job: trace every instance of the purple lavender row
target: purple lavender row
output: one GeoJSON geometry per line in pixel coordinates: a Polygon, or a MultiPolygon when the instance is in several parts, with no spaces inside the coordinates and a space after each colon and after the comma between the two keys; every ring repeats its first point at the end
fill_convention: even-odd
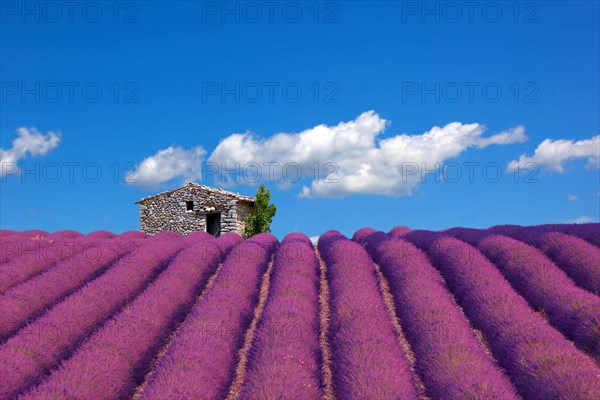
{"type": "Polygon", "coordinates": [[[49,245],[54,243],[56,245],[55,241],[41,240],[26,238],[19,235],[14,235],[7,237],[3,237],[0,243],[0,268],[4,267],[4,264],[14,258],[29,256],[30,259],[35,259],[34,255],[37,255],[37,252],[40,247],[49,245]]]}
{"type": "Polygon", "coordinates": [[[389,237],[400,237],[404,234],[410,231],[410,228],[403,226],[396,226],[390,230],[387,234],[381,231],[377,231],[369,227],[362,228],[356,231],[353,235],[352,240],[366,247],[368,243],[379,244],[380,241],[384,240],[389,237]]]}
{"type": "Polygon", "coordinates": [[[152,360],[177,323],[182,320],[193,305],[197,296],[210,277],[216,270],[221,257],[228,248],[241,241],[241,237],[233,232],[219,238],[206,241],[200,241],[181,251],[155,281],[121,312],[113,317],[79,347],[72,357],[67,360],[40,385],[30,390],[19,399],[62,398],[80,398],[100,400],[106,399],[131,398],[136,387],[140,384],[148,370],[152,360]]]}
{"type": "Polygon", "coordinates": [[[409,364],[401,347],[386,309],[380,292],[373,262],[363,247],[351,241],[337,231],[329,231],[319,238],[318,247],[321,255],[327,266],[327,277],[330,283],[330,304],[331,322],[328,337],[332,352],[333,389],[335,396],[341,399],[418,399],[409,364]]]}
{"type": "Polygon", "coordinates": [[[24,250],[29,248],[33,248],[40,245],[40,241],[21,237],[20,235],[10,235],[0,236],[0,266],[13,258],[24,254],[24,250]]]}
{"type": "Polygon", "coordinates": [[[307,236],[299,233],[292,233],[284,238],[275,255],[270,288],[265,307],[258,325],[248,357],[247,374],[239,397],[243,400],[293,398],[297,400],[322,398],[319,355],[319,264],[312,245],[307,236]]]}
{"type": "Polygon", "coordinates": [[[545,253],[559,266],[580,286],[599,296],[600,294],[600,249],[576,237],[556,232],[552,232],[542,236],[541,240],[540,249],[545,253]]]}
{"type": "Polygon", "coordinates": [[[471,240],[481,239],[490,234],[499,234],[512,237],[518,240],[521,240],[531,245],[539,245],[538,238],[544,234],[553,232],[557,232],[578,237],[595,246],[600,247],[600,223],[589,223],[585,224],[553,224],[533,226],[505,225],[500,225],[485,229],[461,228],[452,228],[442,232],[449,233],[458,232],[462,235],[468,234],[471,240]]]}
{"type": "Polygon", "coordinates": [[[49,235],[49,233],[45,231],[41,230],[33,229],[34,230],[20,231],[6,231],[4,232],[9,232],[5,235],[16,236],[20,236],[20,237],[29,239],[32,238],[43,238],[49,235]]]}
{"type": "Polygon", "coordinates": [[[101,274],[119,258],[130,252],[136,252],[140,242],[112,240],[90,240],[88,250],[78,253],[72,257],[57,263],[48,270],[0,295],[0,309],[5,310],[0,316],[0,341],[3,341],[18,329],[58,301],[101,274]]]}
{"type": "Polygon", "coordinates": [[[153,237],[151,236],[146,234],[146,233],[138,231],[128,231],[118,235],[119,239],[145,239],[153,237]]]}
{"type": "Polygon", "coordinates": [[[39,318],[24,327],[0,346],[0,374],[3,378],[0,382],[0,398],[9,398],[37,383],[46,373],[63,359],[69,356],[79,342],[89,335],[92,331],[117,311],[128,301],[134,297],[165,267],[168,262],[184,245],[183,241],[163,240],[159,239],[149,239],[135,254],[124,257],[106,273],[82,287],[49,310],[39,318]]]}
{"type": "MultiPolygon", "coordinates": [[[[57,254],[59,244],[65,240],[49,238],[47,235],[40,239],[33,239],[18,232],[7,231],[11,233],[0,235],[0,265],[14,258],[22,257],[25,260],[31,261],[44,256],[43,252],[41,247],[50,246],[55,246],[45,250],[47,258],[57,254]]],[[[107,231],[94,231],[80,239],[114,239],[125,240],[142,239],[149,236],[139,231],[131,231],[118,235],[112,233],[107,231]]],[[[71,240],[66,241],[71,243],[71,240]]]]}
{"type": "Polygon", "coordinates": [[[500,225],[484,230],[465,228],[453,228],[443,232],[451,235],[458,236],[462,239],[474,245],[490,235],[498,234],[510,237],[536,247],[543,251],[556,264],[567,273],[570,278],[574,280],[577,285],[599,296],[600,293],[600,249],[578,237],[558,232],[549,232],[549,228],[561,225],[547,225],[528,227],[524,227],[513,225],[500,225]]]}
{"type": "Polygon", "coordinates": [[[78,238],[83,237],[83,234],[79,232],[72,230],[61,230],[48,235],[48,238],[57,239],[74,239],[78,238]]]}
{"type": "MultiPolygon", "coordinates": [[[[34,238],[47,240],[59,238],[76,238],[84,236],[84,235],[78,232],[70,230],[63,231],[59,231],[52,233],[40,230],[19,231],[5,230],[0,230],[0,239],[8,238],[15,239],[20,238],[26,240],[34,238]]],[[[128,236],[130,233],[135,233],[145,236],[147,235],[138,231],[129,231],[118,235],[105,230],[97,230],[85,235],[85,237],[98,239],[123,238],[122,235],[128,236]]]]}
{"type": "Polygon", "coordinates": [[[184,237],[189,243],[193,243],[199,241],[209,240],[214,239],[213,235],[209,234],[210,233],[200,231],[196,231],[196,232],[191,233],[184,237]]]}
{"type": "Polygon", "coordinates": [[[22,247],[20,256],[14,257],[0,266],[0,294],[11,288],[45,271],[56,263],[74,256],[78,253],[86,250],[89,246],[93,246],[93,240],[79,239],[64,239],[51,242],[45,241],[38,243],[31,241],[22,247]]]}
{"type": "MultiPolygon", "coordinates": [[[[489,230],[493,232],[510,236],[513,234],[518,234],[522,235],[527,233],[535,236],[539,236],[546,233],[557,232],[575,236],[580,238],[600,248],[600,223],[587,223],[585,224],[551,224],[532,226],[506,225],[500,225],[489,228],[489,230]]],[[[523,239],[530,239],[526,235],[523,239]]]]}
{"type": "MultiPolygon", "coordinates": [[[[495,234],[507,236],[517,240],[519,240],[533,246],[538,247],[541,245],[542,240],[541,240],[544,235],[551,232],[547,225],[530,226],[510,225],[498,225],[485,229],[480,229],[474,230],[481,232],[483,237],[481,239],[490,235],[495,234]]],[[[463,231],[467,228],[453,228],[448,232],[456,230],[463,231]]]]}
{"type": "Polygon", "coordinates": [[[433,399],[461,399],[474,398],[497,399],[519,399],[515,388],[477,339],[469,322],[457,307],[451,295],[446,289],[439,273],[427,260],[423,253],[413,245],[399,238],[392,237],[372,247],[369,252],[388,280],[400,320],[408,341],[411,345],[416,357],[415,367],[427,389],[427,395],[433,399]]]}
{"type": "Polygon", "coordinates": [[[479,242],[489,236],[496,234],[487,229],[465,228],[460,227],[456,227],[439,232],[442,234],[450,235],[466,242],[476,247],[479,242]]]}
{"type": "Polygon", "coordinates": [[[90,233],[86,235],[87,238],[102,239],[106,239],[119,238],[119,236],[111,232],[104,230],[98,230],[90,233]]]}
{"type": "Polygon", "coordinates": [[[542,225],[542,227],[546,227],[548,230],[548,232],[558,232],[575,236],[580,238],[600,248],[600,223],[586,223],[584,224],[562,224],[542,225]]]}
{"type": "Polygon", "coordinates": [[[358,243],[362,245],[366,245],[364,244],[374,236],[371,235],[381,235],[385,236],[386,235],[382,232],[369,227],[365,227],[360,229],[355,232],[352,238],[353,241],[358,243]]]}
{"type": "Polygon", "coordinates": [[[544,226],[529,227],[509,226],[494,226],[486,231],[490,232],[505,235],[537,247],[547,255],[581,287],[595,294],[600,296],[600,249],[584,240],[574,236],[558,232],[548,232],[544,226]]]}
{"type": "Polygon", "coordinates": [[[74,239],[79,238],[85,236],[81,233],[73,230],[66,230],[58,231],[51,233],[41,230],[35,230],[21,231],[3,231],[4,233],[0,235],[0,237],[5,237],[10,236],[14,238],[19,237],[25,239],[43,239],[47,240],[66,239],[74,239]]]}
{"type": "Polygon", "coordinates": [[[573,235],[579,237],[596,246],[600,248],[600,223],[588,223],[584,224],[577,224],[557,225],[556,230],[564,233],[573,235]]]}
{"type": "Polygon", "coordinates": [[[236,365],[237,352],[241,349],[246,329],[251,323],[254,309],[257,304],[261,277],[266,269],[277,242],[276,238],[270,234],[264,233],[252,237],[236,245],[228,255],[212,285],[194,306],[181,326],[166,353],[160,360],[141,397],[143,399],[222,399],[226,396],[236,365]]]}
{"type": "MultiPolygon", "coordinates": [[[[534,247],[505,236],[491,235],[479,242],[478,249],[497,266],[514,288],[536,309],[542,309],[547,315],[551,324],[582,348],[600,359],[600,298],[579,287],[543,253],[534,247]]],[[[462,239],[460,233],[454,233],[455,237],[462,239]]],[[[470,242],[468,236],[465,241],[470,242]]]]}
{"type": "Polygon", "coordinates": [[[474,326],[483,332],[496,359],[506,370],[522,396],[526,399],[549,399],[554,398],[593,399],[600,398],[600,369],[591,358],[582,352],[531,309],[525,299],[518,295],[498,270],[484,255],[468,244],[455,238],[433,233],[414,231],[403,236],[426,250],[433,263],[442,273],[448,285],[474,326]]]}

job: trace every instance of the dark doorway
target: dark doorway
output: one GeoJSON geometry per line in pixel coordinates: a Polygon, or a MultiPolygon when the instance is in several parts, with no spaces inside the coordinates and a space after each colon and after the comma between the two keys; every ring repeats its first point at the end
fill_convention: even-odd
{"type": "Polygon", "coordinates": [[[206,232],[216,237],[220,236],[221,218],[221,213],[211,213],[206,215],[206,232]]]}

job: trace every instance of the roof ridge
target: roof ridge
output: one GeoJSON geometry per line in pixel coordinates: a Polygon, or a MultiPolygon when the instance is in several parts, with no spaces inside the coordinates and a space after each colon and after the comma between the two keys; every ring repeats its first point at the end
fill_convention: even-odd
{"type": "Polygon", "coordinates": [[[187,188],[191,186],[196,187],[209,192],[216,193],[235,198],[239,200],[254,202],[255,198],[250,196],[246,196],[235,192],[225,190],[221,188],[213,187],[192,182],[188,182],[188,183],[180,187],[166,191],[161,192],[150,196],[145,197],[134,203],[139,204],[147,200],[158,197],[178,191],[187,188]]]}

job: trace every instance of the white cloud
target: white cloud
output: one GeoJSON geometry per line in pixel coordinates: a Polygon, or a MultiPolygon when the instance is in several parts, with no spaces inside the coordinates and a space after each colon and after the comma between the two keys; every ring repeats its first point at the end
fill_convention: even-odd
{"type": "Polygon", "coordinates": [[[312,236],[309,238],[312,244],[316,246],[318,243],[319,237],[321,236],[312,236]]]}
{"type": "MultiPolygon", "coordinates": [[[[262,180],[273,180],[280,190],[288,190],[300,171],[300,178],[313,179],[309,186],[304,186],[299,193],[301,197],[324,197],[337,198],[357,194],[376,194],[392,196],[411,195],[422,180],[421,173],[438,169],[448,160],[456,157],[469,148],[481,148],[491,145],[502,145],[525,141],[526,137],[522,125],[484,138],[485,127],[477,123],[467,124],[453,122],[441,127],[436,126],[421,134],[400,134],[382,139],[377,138],[390,124],[373,111],[366,111],[353,120],[330,126],[321,124],[297,133],[278,133],[266,138],[261,138],[248,133],[234,133],[222,140],[206,160],[220,173],[211,174],[223,184],[256,183],[255,175],[251,172],[252,179],[236,181],[224,171],[244,171],[244,167],[254,163],[260,167],[262,180]],[[269,163],[279,163],[269,168],[269,163]]],[[[200,146],[187,150],[180,147],[169,147],[142,161],[136,174],[131,174],[126,177],[128,183],[149,187],[178,178],[189,181],[202,178],[202,166],[206,153],[200,146]]]]}
{"type": "Polygon", "coordinates": [[[476,146],[481,148],[493,144],[510,144],[519,142],[523,142],[527,140],[527,136],[525,134],[525,128],[520,125],[506,131],[499,133],[488,138],[479,138],[476,142],[476,146]]]}
{"type": "Polygon", "coordinates": [[[527,164],[534,163],[539,167],[543,167],[559,173],[564,173],[564,164],[572,160],[582,158],[587,160],[587,167],[591,169],[600,168],[600,135],[591,138],[578,141],[559,139],[560,140],[545,139],[535,150],[533,156],[529,157],[524,154],[520,156],[519,160],[510,161],[508,169],[513,171],[516,167],[525,168],[527,164]]]}
{"type": "Polygon", "coordinates": [[[576,201],[577,199],[577,195],[573,194],[567,194],[567,199],[570,201],[576,201]]]}
{"type": "Polygon", "coordinates": [[[149,188],[156,187],[160,184],[178,178],[182,179],[184,183],[194,181],[201,178],[202,174],[202,165],[206,152],[202,147],[196,147],[186,150],[181,147],[175,146],[171,146],[165,149],[159,150],[155,155],[145,158],[139,165],[138,170],[130,173],[126,177],[126,183],[149,188]]]}
{"type": "Polygon", "coordinates": [[[10,170],[17,172],[15,165],[13,170],[8,164],[14,164],[29,154],[33,156],[42,156],[47,154],[59,145],[60,139],[60,132],[56,132],[50,131],[45,135],[41,133],[34,127],[31,128],[21,127],[16,130],[18,136],[12,142],[12,147],[6,150],[0,148],[0,176],[10,170]]]}
{"type": "MultiPolygon", "coordinates": [[[[519,126],[486,138],[482,137],[486,127],[476,123],[468,124],[453,122],[443,127],[436,126],[421,134],[401,134],[380,140],[376,138],[388,127],[388,122],[373,111],[369,111],[348,122],[341,122],[334,126],[319,125],[298,133],[279,133],[264,139],[247,134],[233,134],[221,141],[207,160],[220,164],[233,165],[236,161],[243,165],[252,162],[262,164],[276,161],[282,166],[291,163],[299,163],[305,177],[314,174],[311,168],[316,162],[323,171],[329,162],[338,167],[335,175],[336,183],[321,179],[312,181],[310,186],[301,188],[301,197],[343,197],[357,193],[396,196],[410,195],[421,181],[420,172],[410,176],[406,170],[406,163],[415,163],[430,170],[450,159],[458,156],[467,149],[473,147],[480,148],[495,144],[508,144],[526,140],[523,127],[519,126]]],[[[281,179],[281,169],[277,169],[280,173],[275,175],[275,179],[281,179]]]]}

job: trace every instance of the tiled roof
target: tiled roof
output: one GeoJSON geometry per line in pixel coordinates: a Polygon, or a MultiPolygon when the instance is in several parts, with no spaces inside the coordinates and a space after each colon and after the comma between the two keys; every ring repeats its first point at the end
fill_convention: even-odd
{"type": "Polygon", "coordinates": [[[205,191],[222,195],[236,199],[242,201],[255,202],[255,198],[249,196],[245,196],[234,192],[226,191],[220,188],[215,188],[190,182],[186,185],[172,190],[163,192],[150,196],[143,198],[134,204],[140,204],[148,200],[175,192],[184,189],[191,187],[197,188],[205,191]]]}

